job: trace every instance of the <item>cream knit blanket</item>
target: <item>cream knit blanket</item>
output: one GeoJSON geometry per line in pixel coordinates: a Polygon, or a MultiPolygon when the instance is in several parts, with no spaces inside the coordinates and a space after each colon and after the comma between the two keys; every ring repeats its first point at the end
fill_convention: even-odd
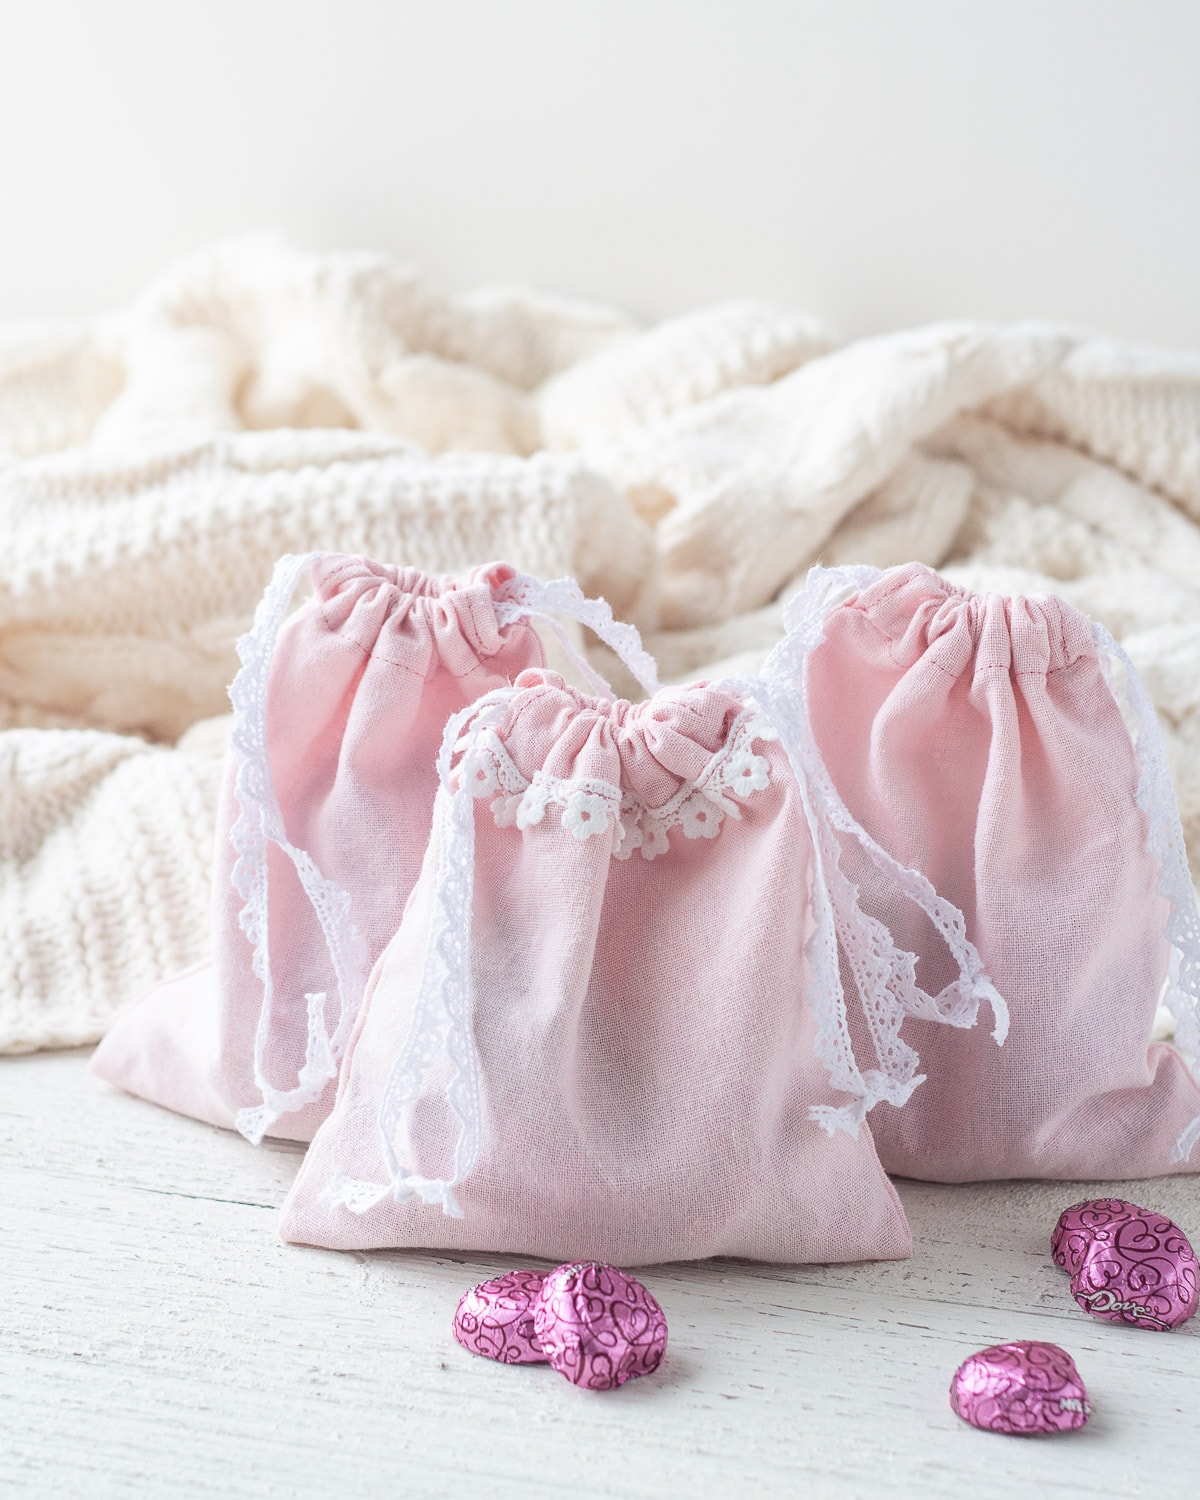
{"type": "Polygon", "coordinates": [[[93,1041],[123,1001],[206,952],[210,853],[233,649],[279,554],[323,546],[446,571],[501,557],[545,577],[571,573],[641,627],[667,679],[756,664],[780,631],[781,602],[813,561],[925,561],[972,585],[1059,592],[1112,629],[1141,670],[1166,731],[1194,866],[1200,858],[1200,356],[1165,354],[1050,325],[941,324],[837,347],[814,320],[751,303],[727,304],[645,328],[610,310],[504,289],[451,298],[381,255],[306,255],[272,239],[224,244],[175,268],[128,310],[76,327],[0,334],[0,1051],[93,1041]]]}

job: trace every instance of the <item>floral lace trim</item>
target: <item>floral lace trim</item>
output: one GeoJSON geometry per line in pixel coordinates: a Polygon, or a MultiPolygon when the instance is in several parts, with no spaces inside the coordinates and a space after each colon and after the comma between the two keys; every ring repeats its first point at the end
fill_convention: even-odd
{"type": "MultiPolygon", "coordinates": [[[[1187,861],[1186,847],[1164,742],[1153,704],[1129,656],[1104,627],[1093,621],[1092,631],[1110,689],[1120,702],[1109,663],[1120,662],[1125,674],[1124,692],[1137,721],[1136,754],[1139,770],[1136,803],[1148,822],[1147,848],[1159,865],[1158,893],[1170,904],[1165,933],[1172,949],[1165,1004],[1175,1020],[1175,1042],[1195,1072],[1200,1051],[1200,914],[1187,861]]],[[[1183,1129],[1172,1152],[1172,1162],[1187,1161],[1200,1135],[1200,1116],[1183,1129]]]]}
{"type": "Polygon", "coordinates": [[[559,810],[560,825],[581,842],[616,828],[613,857],[627,861],[636,851],[648,862],[669,850],[668,830],[678,827],[687,839],[715,839],[726,816],[741,820],[740,804],[770,784],[768,758],[755,752],[756,743],[777,739],[775,731],[763,716],[748,710],[737,717],[727,740],[693,782],[685,783],[665,805],[650,809],[616,785],[597,779],[560,779],[539,770],[528,780],[519,772],[494,730],[482,730],[459,769],[476,799],[489,798],[497,826],[526,829],[542,823],[549,809],[559,810]]]}

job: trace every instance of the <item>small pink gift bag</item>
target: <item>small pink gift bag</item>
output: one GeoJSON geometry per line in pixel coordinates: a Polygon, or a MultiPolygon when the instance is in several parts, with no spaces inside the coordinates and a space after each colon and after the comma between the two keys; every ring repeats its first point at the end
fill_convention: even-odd
{"type": "Polygon", "coordinates": [[[831,836],[807,785],[807,754],[783,675],[662,691],[639,705],[580,696],[553,673],[534,669],[464,712],[446,730],[434,827],[420,878],[398,930],[375,966],[331,1114],[314,1139],[283,1211],[283,1238],[332,1248],[445,1247],[639,1264],[721,1254],[797,1263],[905,1257],[911,1244],[903,1213],[862,1120],[879,1099],[902,1104],[920,1078],[897,1030],[911,1007],[966,1026],[988,988],[952,914],[917,877],[908,891],[942,922],[962,972],[935,1001],[916,992],[913,967],[824,860],[831,836]],[[839,958],[840,941],[880,1067],[860,1069],[851,1044],[839,958]]]}
{"type": "MultiPolygon", "coordinates": [[[[967,930],[1012,1016],[1007,1044],[999,1051],[977,1036],[910,1020],[903,1033],[919,1049],[928,1077],[904,1111],[880,1111],[871,1119],[879,1154],[888,1171],[938,1182],[1013,1177],[1124,1178],[1182,1170],[1200,1127],[1200,1091],[1179,1052],[1150,1038],[1164,984],[1181,1045],[1194,1054],[1200,970],[1200,927],[1166,760],[1152,707],[1127,658],[1105,632],[1057,597],[976,594],[957,588],[921,564],[892,569],[814,569],[805,593],[792,603],[792,630],[804,638],[806,709],[834,798],[895,861],[919,871],[965,915],[967,930]],[[1136,750],[1118,702],[1119,675],[1138,727],[1136,750]]],[[[846,861],[866,904],[917,957],[925,984],[936,984],[946,957],[930,923],[860,854],[861,840],[846,861]]]]}
{"type": "Polygon", "coordinates": [[[604,638],[626,647],[630,627],[615,624],[604,601],[587,601],[569,579],[543,585],[502,563],[481,567],[458,581],[339,554],[282,558],[239,651],[243,665],[231,689],[235,717],[214,861],[214,962],[155,987],[120,1018],[98,1050],[92,1066],[101,1077],[143,1097],[260,1139],[264,1132],[307,1141],[332,1104],[337,1065],[353,1024],[371,964],[395,930],[417,876],[429,833],[437,780],[436,760],[445,723],[455,712],[545,658],[530,616],[562,615],[586,622],[604,638]],[[311,568],[314,597],[283,622],[299,575],[311,568]]]}

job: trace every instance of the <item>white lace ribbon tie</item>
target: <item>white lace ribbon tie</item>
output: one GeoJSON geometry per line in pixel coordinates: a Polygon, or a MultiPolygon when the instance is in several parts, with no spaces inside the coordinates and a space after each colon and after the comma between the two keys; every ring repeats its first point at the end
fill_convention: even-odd
{"type": "Polygon", "coordinates": [[[263,989],[253,1051],[254,1080],[263,1102],[240,1110],[235,1121],[240,1132],[256,1145],[276,1119],[316,1101],[334,1076],[366,982],[366,947],[353,923],[349,893],[323,876],[308,853],[289,842],[274,786],[267,742],[267,694],[276,640],[301,573],[323,553],[282,556],[256,610],[251,630],[236,643],[241,666],[229,690],[234,716],[230,744],[236,769],[234,791],[239,810],[230,835],[236,858],[230,880],[244,903],[239,920],[252,946],[252,968],[263,989]],[[305,995],[307,1018],[305,1056],[294,1085],[280,1089],[266,1077],[265,1054],[273,1028],[275,999],[269,944],[268,852],[273,843],[289,858],[321,928],[337,986],[338,1022],[331,1032],[326,1016],[327,996],[322,992],[305,995]]]}
{"type": "Polygon", "coordinates": [[[817,1024],[816,1049],[835,1089],[854,1096],[846,1106],[813,1105],[809,1115],[829,1133],[842,1129],[855,1136],[866,1113],[880,1102],[902,1106],[925,1078],[917,1072],[918,1055],[899,1035],[908,1015],[962,1028],[975,1025],[981,1000],[993,1010],[993,1038],[1002,1045],[1010,1025],[1007,1006],[985,972],[980,954],[967,937],[964,915],[952,904],[939,896],[924,875],[901,864],[877,843],[849,812],[828,773],[811,724],[806,675],[808,658],[823,639],[826,615],[837,603],[881,576],[880,570],[866,567],[814,568],[785,613],[786,636],[769,655],[760,677],[736,681],[733,686],[760,705],[778,733],[795,775],[813,847],[812,897],[815,927],[806,949],[811,977],[810,999],[817,1024]],[[930,918],[954,958],[959,977],[934,997],[917,984],[915,956],[897,946],[885,924],[862,909],[856,888],[841,869],[840,837],[852,837],[883,876],[930,918]],[[863,1070],[856,1059],[850,1034],[840,963],[843,953],[857,991],[879,1067],[863,1070]]]}
{"type": "Polygon", "coordinates": [[[600,694],[610,699],[614,696],[608,683],[578,651],[561,626],[560,619],[570,619],[588,628],[613,651],[631,672],[648,696],[653,696],[659,686],[657,667],[651,655],[644,649],[639,632],[633,625],[615,620],[608,602],[602,598],[587,598],[573,578],[562,578],[544,583],[527,574],[516,574],[496,590],[497,621],[502,626],[521,618],[536,618],[549,625],[570,657],[600,694]]]}

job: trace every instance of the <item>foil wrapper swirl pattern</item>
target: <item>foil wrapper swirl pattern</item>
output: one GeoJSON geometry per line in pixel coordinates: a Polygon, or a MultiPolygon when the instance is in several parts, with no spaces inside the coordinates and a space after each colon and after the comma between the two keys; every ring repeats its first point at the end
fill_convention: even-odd
{"type": "Polygon", "coordinates": [[[1143,1212],[1137,1205],[1118,1199],[1089,1200],[1073,1205],[1062,1212],[1051,1237],[1051,1251],[1056,1264],[1073,1276],[1096,1240],[1110,1237],[1118,1224],[1130,1216],[1143,1212]]]}
{"type": "Polygon", "coordinates": [[[1033,1341],[1020,1341],[989,1347],[971,1356],[957,1369],[950,1388],[950,1403],[957,1416],[979,1429],[1012,1435],[1029,1436],[1073,1430],[1085,1426],[1091,1411],[1087,1393],[1072,1357],[1057,1345],[1033,1341]]]}
{"type": "Polygon", "coordinates": [[[545,1280],[544,1273],[531,1270],[518,1270],[480,1284],[463,1295],[458,1304],[453,1323],[454,1338],[470,1352],[507,1364],[543,1363],[546,1359],[534,1329],[534,1307],[545,1280]]]}
{"type": "Polygon", "coordinates": [[[593,1391],[617,1388],[632,1378],[652,1373],[660,1365],[667,1343],[667,1324],[660,1305],[641,1283],[615,1267],[592,1263],[563,1266],[546,1277],[534,1313],[535,1332],[549,1364],[576,1385],[593,1391]]]}
{"type": "Polygon", "coordinates": [[[1130,1215],[1095,1233],[1072,1275],[1070,1290],[1079,1306],[1095,1317],[1157,1331],[1168,1331],[1188,1321],[1196,1312],[1198,1287],[1197,1257],[1185,1234],[1172,1220],[1160,1214],[1138,1208],[1130,1215]]]}

